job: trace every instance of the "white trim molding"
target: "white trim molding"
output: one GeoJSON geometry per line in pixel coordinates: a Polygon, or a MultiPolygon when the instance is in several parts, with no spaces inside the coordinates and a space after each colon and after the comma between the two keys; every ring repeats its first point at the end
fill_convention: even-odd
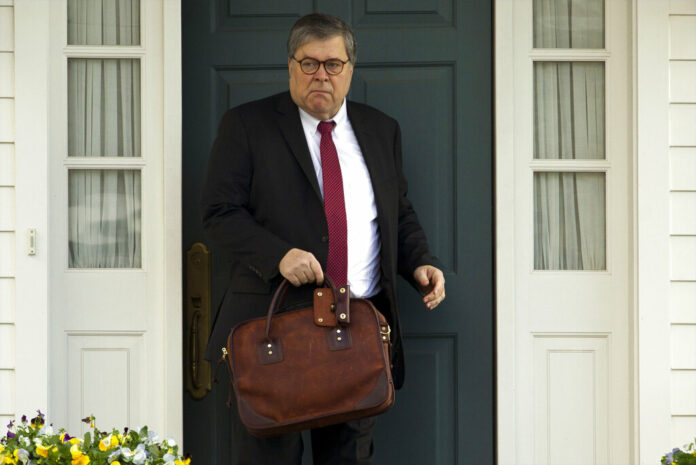
{"type": "Polygon", "coordinates": [[[166,383],[165,404],[165,426],[169,434],[177,440],[183,451],[183,374],[181,357],[183,353],[182,328],[183,295],[182,286],[182,172],[182,142],[181,25],[181,0],[163,2],[163,49],[164,153],[163,165],[164,175],[164,310],[165,314],[163,323],[166,359],[165,372],[165,379],[179,381],[166,383]]]}
{"type": "Polygon", "coordinates": [[[669,44],[668,1],[635,0],[636,18],[636,102],[637,184],[638,272],[637,290],[638,324],[638,341],[639,451],[639,464],[655,464],[670,447],[670,386],[669,241],[669,153],[668,56],[669,44]]]}
{"type": "Polygon", "coordinates": [[[22,1],[15,4],[15,32],[16,146],[16,293],[16,404],[15,411],[18,415],[31,414],[38,408],[46,412],[48,405],[48,334],[49,314],[48,283],[48,240],[50,233],[48,226],[48,191],[50,181],[48,171],[48,139],[50,122],[48,117],[49,59],[49,33],[50,27],[49,0],[37,0],[30,2],[22,1]],[[36,255],[27,255],[25,236],[28,229],[36,229],[36,255]]]}

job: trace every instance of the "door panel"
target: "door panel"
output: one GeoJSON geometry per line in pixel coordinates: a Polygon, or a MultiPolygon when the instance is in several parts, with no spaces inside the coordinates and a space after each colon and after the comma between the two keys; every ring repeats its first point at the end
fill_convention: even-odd
{"type": "Polygon", "coordinates": [[[47,96],[51,129],[49,136],[49,231],[45,238],[48,253],[50,310],[48,366],[49,374],[49,406],[55,423],[77,433],[90,428],[79,420],[93,412],[103,430],[147,423],[154,430],[164,432],[167,419],[165,402],[170,375],[164,369],[167,359],[164,317],[165,312],[164,189],[163,118],[162,1],[122,2],[100,9],[110,2],[89,2],[89,8],[102,13],[86,23],[76,11],[77,2],[59,0],[45,3],[51,15],[51,29],[48,34],[51,78],[47,96]],[[147,376],[147,387],[141,382],[147,376]]]}
{"type": "MultiPolygon", "coordinates": [[[[583,463],[615,464],[629,461],[626,451],[630,450],[631,362],[630,308],[632,291],[631,146],[630,107],[631,1],[576,0],[568,10],[545,8],[552,3],[539,0],[515,0],[512,12],[514,35],[512,72],[510,79],[514,82],[512,152],[513,177],[509,184],[515,196],[500,206],[515,214],[500,220],[501,228],[512,229],[514,254],[498,267],[514,265],[514,278],[500,281],[500,293],[510,307],[506,323],[514,326],[514,333],[501,340],[501,347],[510,346],[514,372],[506,386],[514,386],[514,407],[500,413],[511,422],[515,443],[506,453],[509,463],[532,464],[583,463]],[[534,48],[532,38],[535,34],[546,35],[534,48]]],[[[501,444],[512,439],[509,430],[501,444]]]]}
{"type": "MultiPolygon", "coordinates": [[[[348,21],[354,29],[358,44],[358,61],[349,98],[372,105],[397,119],[402,127],[404,170],[409,183],[409,196],[427,233],[433,251],[443,264],[447,282],[447,300],[434,312],[426,311],[417,293],[404,282],[399,283],[407,373],[406,387],[397,392],[396,407],[379,419],[375,433],[375,464],[425,463],[430,464],[491,463],[494,453],[492,259],[492,169],[491,10],[484,2],[379,1],[349,2],[334,0],[254,3],[227,1],[195,2],[183,1],[184,137],[184,251],[197,241],[204,241],[197,204],[209,152],[220,118],[227,108],[287,89],[285,43],[289,29],[300,16],[313,10],[334,14],[348,21]]],[[[216,464],[229,463],[228,411],[224,405],[228,392],[228,375],[221,372],[221,381],[206,398],[197,402],[185,395],[185,446],[198,462],[216,464]]],[[[219,302],[228,284],[229,259],[223,250],[212,248],[213,266],[212,290],[213,302],[219,302]]],[[[312,463],[307,452],[304,463],[312,463]]]]}

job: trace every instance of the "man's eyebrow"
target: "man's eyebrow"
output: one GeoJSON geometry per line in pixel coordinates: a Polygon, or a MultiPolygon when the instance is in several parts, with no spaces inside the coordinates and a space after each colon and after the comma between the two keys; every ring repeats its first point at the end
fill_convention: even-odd
{"type": "Polygon", "coordinates": [[[344,60],[343,60],[340,58],[336,57],[332,57],[328,58],[325,60],[320,60],[317,58],[310,56],[306,56],[304,57],[299,59],[295,58],[296,61],[301,61],[308,58],[321,62],[325,61],[334,60],[345,61],[349,61],[349,58],[347,58],[344,60]]]}

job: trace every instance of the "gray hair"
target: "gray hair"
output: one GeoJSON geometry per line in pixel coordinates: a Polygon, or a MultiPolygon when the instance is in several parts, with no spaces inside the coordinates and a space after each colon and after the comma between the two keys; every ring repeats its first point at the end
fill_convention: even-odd
{"type": "Polygon", "coordinates": [[[287,48],[288,58],[293,58],[296,51],[304,44],[310,41],[317,40],[326,40],[336,36],[342,36],[349,61],[355,65],[357,57],[356,43],[354,35],[349,25],[337,17],[325,14],[315,13],[303,16],[294,24],[290,32],[287,42],[287,48]]]}

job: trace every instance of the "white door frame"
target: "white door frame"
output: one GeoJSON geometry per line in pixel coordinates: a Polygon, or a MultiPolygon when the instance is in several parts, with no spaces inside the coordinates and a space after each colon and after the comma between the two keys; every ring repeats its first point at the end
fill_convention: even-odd
{"type": "Polygon", "coordinates": [[[164,318],[166,323],[164,328],[165,352],[165,374],[166,384],[164,421],[169,435],[176,438],[183,448],[183,372],[182,367],[183,341],[182,336],[183,332],[182,247],[182,129],[181,4],[181,0],[164,0],[163,5],[163,93],[164,155],[163,159],[164,179],[164,280],[164,318]]]}
{"type": "Polygon", "coordinates": [[[494,10],[495,100],[495,213],[496,299],[496,313],[497,417],[497,463],[502,464],[517,464],[517,450],[515,386],[516,374],[515,353],[516,341],[515,318],[515,259],[514,246],[515,242],[514,151],[514,73],[514,28],[513,1],[495,0],[494,10]]]}
{"type": "MultiPolygon", "coordinates": [[[[48,212],[50,186],[53,181],[49,172],[51,149],[50,95],[51,31],[50,0],[15,1],[16,189],[16,395],[15,412],[19,415],[33,413],[37,408],[50,414],[48,365],[50,342],[47,337],[51,299],[48,291],[50,270],[47,245],[50,234],[48,212]],[[25,236],[29,227],[37,230],[37,253],[31,257],[27,255],[25,236]]],[[[161,21],[164,47],[161,58],[162,76],[163,165],[164,233],[162,239],[164,246],[163,327],[165,362],[164,373],[165,381],[163,418],[151,421],[163,424],[166,431],[157,432],[174,438],[181,444],[183,439],[182,372],[182,324],[181,171],[181,6],[179,0],[163,0],[161,21]]]]}

